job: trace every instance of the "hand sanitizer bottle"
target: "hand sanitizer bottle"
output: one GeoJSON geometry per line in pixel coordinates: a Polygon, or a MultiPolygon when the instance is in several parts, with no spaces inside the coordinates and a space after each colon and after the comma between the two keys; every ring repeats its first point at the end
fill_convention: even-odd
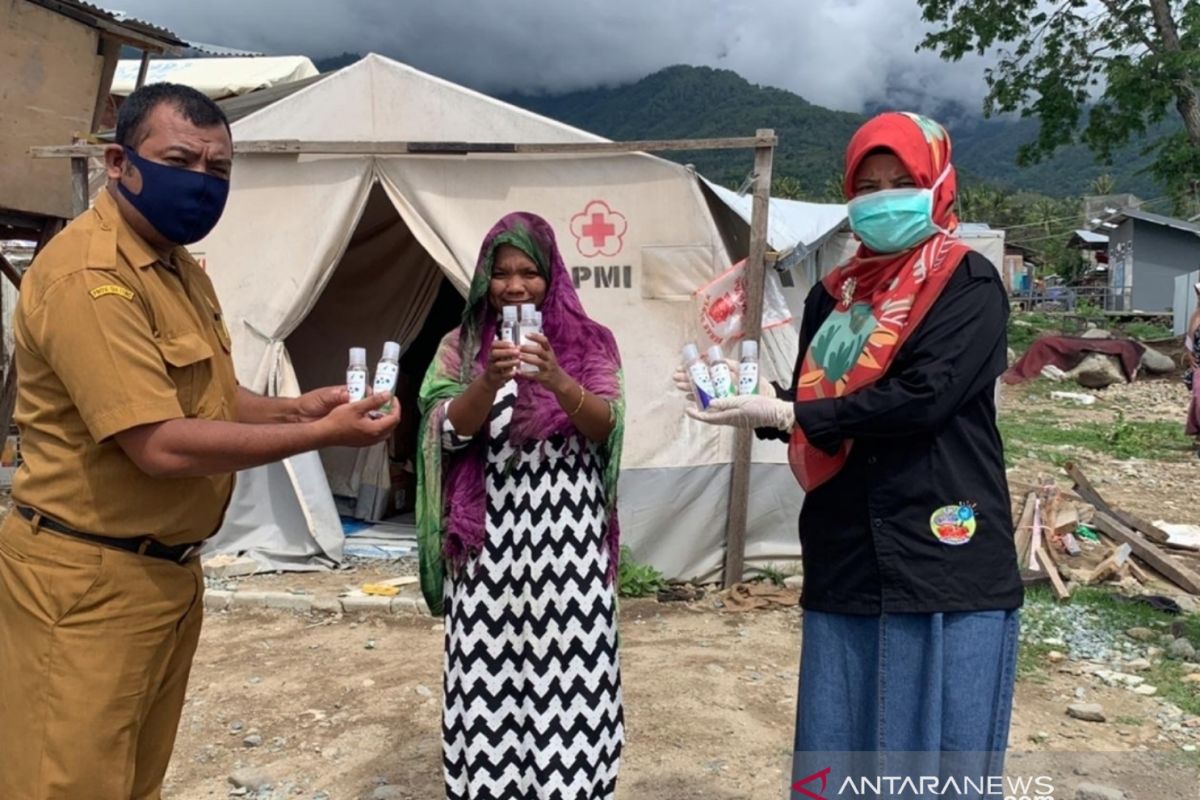
{"type": "Polygon", "coordinates": [[[724,358],[720,346],[715,345],[709,349],[707,354],[709,365],[709,371],[714,392],[714,397],[719,398],[729,397],[734,395],[733,377],[730,369],[724,358]]]}
{"type": "Polygon", "coordinates": [[[390,396],[389,400],[379,410],[381,414],[386,415],[391,411],[399,369],[398,361],[401,350],[399,343],[388,341],[384,344],[382,358],[378,363],[375,373],[372,391],[376,394],[387,392],[390,396]]]}
{"type": "Polygon", "coordinates": [[[684,346],[682,353],[685,366],[691,379],[700,409],[706,409],[714,395],[714,390],[707,366],[701,358],[697,346],[690,343],[684,346]]]}
{"type": "Polygon", "coordinates": [[[758,342],[754,340],[746,340],[741,343],[738,382],[738,395],[752,395],[757,393],[759,378],[759,365],[758,342]]]}
{"type": "Polygon", "coordinates": [[[517,306],[504,306],[502,309],[502,317],[500,331],[500,339],[515,345],[518,341],[517,334],[518,336],[517,306]]]}
{"type": "MultiPolygon", "coordinates": [[[[537,344],[528,337],[530,333],[541,333],[539,317],[534,304],[524,304],[520,306],[519,341],[521,347],[537,344]]],[[[522,374],[535,374],[540,370],[534,365],[522,362],[519,369],[522,374]]]]}
{"type": "Polygon", "coordinates": [[[346,383],[349,394],[349,401],[353,403],[365,399],[368,374],[365,348],[353,347],[349,349],[349,363],[346,374],[346,383]]]}

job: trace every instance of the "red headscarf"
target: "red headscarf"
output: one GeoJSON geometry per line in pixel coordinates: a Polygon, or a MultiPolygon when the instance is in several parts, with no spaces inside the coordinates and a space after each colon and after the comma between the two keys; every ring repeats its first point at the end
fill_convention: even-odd
{"type": "MultiPolygon", "coordinates": [[[[839,303],[812,340],[797,367],[795,382],[797,402],[840,397],[857,391],[883,377],[902,345],[925,317],[969,248],[952,235],[937,233],[905,252],[876,254],[861,245],[856,255],[825,278],[822,284],[839,303]]],[[[951,141],[940,124],[916,114],[889,112],[869,120],[853,136],[847,148],[844,189],[847,198],[853,198],[856,173],[866,157],[874,151],[889,150],[902,162],[918,188],[933,189],[941,176],[934,193],[933,222],[951,234],[958,226],[953,210],[956,194],[956,177],[951,161],[951,141]]],[[[832,478],[843,466],[853,444],[846,440],[833,456],[809,444],[801,427],[793,427],[788,458],[798,482],[808,492],[832,478]]]]}

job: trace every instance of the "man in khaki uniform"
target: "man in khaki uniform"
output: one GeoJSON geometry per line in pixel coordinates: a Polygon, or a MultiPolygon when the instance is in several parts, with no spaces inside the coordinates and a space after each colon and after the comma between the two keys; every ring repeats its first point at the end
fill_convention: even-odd
{"type": "Polygon", "coordinates": [[[322,389],[294,399],[263,398],[238,387],[230,354],[229,336],[210,280],[182,246],[206,236],[223,211],[233,159],[228,124],[218,107],[193,89],[160,83],[135,91],[120,110],[116,144],[105,153],[109,183],[94,205],[48,244],[25,276],[14,323],[19,384],[16,418],[21,429],[24,460],[13,489],[15,507],[0,528],[0,797],[4,800],[141,800],[160,797],[201,626],[203,582],[195,548],[218,529],[229,500],[235,471],[330,445],[366,446],[386,439],[398,421],[398,405],[384,417],[376,413],[386,396],[350,404],[344,388],[322,389]]]}

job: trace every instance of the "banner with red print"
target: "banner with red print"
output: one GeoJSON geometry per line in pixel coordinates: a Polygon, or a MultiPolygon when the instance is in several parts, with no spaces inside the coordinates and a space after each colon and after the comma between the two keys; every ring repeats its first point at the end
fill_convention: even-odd
{"type": "MultiPolygon", "coordinates": [[[[743,338],[747,309],[745,259],[734,264],[731,268],[697,290],[693,295],[697,303],[700,327],[713,344],[723,345],[743,338]]],[[[793,318],[778,283],[768,274],[764,283],[764,293],[762,329],[766,330],[790,324],[793,318]]]]}

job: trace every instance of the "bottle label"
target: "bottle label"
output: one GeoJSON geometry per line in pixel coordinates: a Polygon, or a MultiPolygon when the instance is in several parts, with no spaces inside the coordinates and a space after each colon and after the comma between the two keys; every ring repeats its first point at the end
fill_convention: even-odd
{"type": "Polygon", "coordinates": [[[689,373],[701,409],[707,408],[714,395],[714,391],[707,367],[701,361],[696,361],[689,368],[689,373]]]}
{"type": "Polygon", "coordinates": [[[742,362],[739,367],[738,395],[752,395],[757,392],[759,373],[757,362],[742,362]]]}
{"type": "Polygon", "coordinates": [[[517,344],[516,326],[509,323],[503,323],[501,327],[501,339],[512,344],[517,344]]]}
{"type": "Polygon", "coordinates": [[[356,402],[362,400],[366,395],[367,371],[362,369],[355,369],[347,371],[347,386],[349,394],[350,402],[356,402]]]}
{"type": "MultiPolygon", "coordinates": [[[[523,347],[531,345],[536,345],[538,344],[528,337],[530,333],[542,333],[536,324],[531,323],[527,324],[521,324],[519,327],[519,345],[523,347]]],[[[541,371],[534,365],[522,362],[519,368],[520,372],[524,374],[534,374],[541,371]]]]}
{"type": "Polygon", "coordinates": [[[734,389],[732,375],[728,365],[722,361],[715,363],[710,367],[710,371],[714,393],[714,397],[729,397],[734,395],[734,389]]]}
{"type": "MultiPolygon", "coordinates": [[[[398,364],[390,362],[380,362],[377,367],[373,385],[373,393],[378,394],[386,392],[390,395],[394,394],[399,369],[398,364]]],[[[378,410],[384,414],[390,413],[392,405],[391,399],[378,410]]]]}

